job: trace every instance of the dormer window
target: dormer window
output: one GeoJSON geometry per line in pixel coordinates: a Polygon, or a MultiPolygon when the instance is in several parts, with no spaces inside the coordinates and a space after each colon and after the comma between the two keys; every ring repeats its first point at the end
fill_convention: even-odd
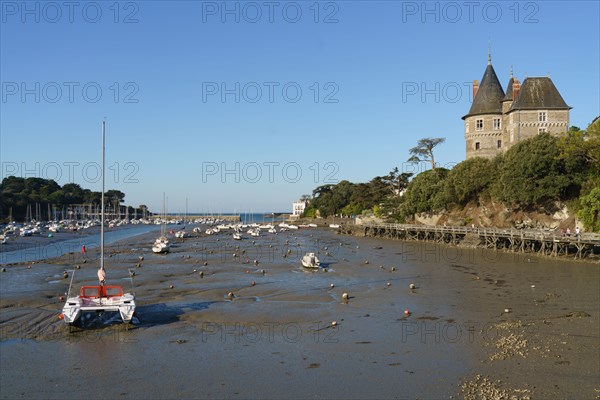
{"type": "Polygon", "coordinates": [[[483,130],[484,125],[483,123],[483,119],[477,119],[476,122],[476,130],[479,131],[483,130]]]}

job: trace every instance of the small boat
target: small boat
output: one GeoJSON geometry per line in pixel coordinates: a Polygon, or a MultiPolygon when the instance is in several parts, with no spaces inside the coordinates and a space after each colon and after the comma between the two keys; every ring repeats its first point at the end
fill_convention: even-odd
{"type": "Polygon", "coordinates": [[[311,253],[306,253],[301,260],[302,265],[306,268],[319,268],[320,264],[320,262],[315,253],[309,252],[311,253]]]}
{"type": "Polygon", "coordinates": [[[168,253],[170,249],[170,244],[168,239],[166,235],[166,227],[164,222],[166,221],[166,216],[165,195],[163,192],[163,211],[164,217],[162,221],[161,232],[161,236],[156,239],[152,247],[152,251],[155,253],[168,253]]]}
{"type": "Polygon", "coordinates": [[[242,236],[240,232],[236,232],[234,233],[233,234],[233,239],[236,240],[242,240],[242,236]]]}
{"type": "Polygon", "coordinates": [[[152,251],[155,253],[168,253],[170,250],[170,243],[167,237],[166,236],[162,236],[158,238],[157,238],[152,247],[152,251]]]}
{"type": "MultiPolygon", "coordinates": [[[[71,296],[71,290],[75,274],[75,270],[72,271],[71,279],[67,295],[67,299],[63,307],[61,317],[65,323],[71,325],[77,322],[83,313],[90,312],[98,313],[103,312],[118,312],[123,322],[127,323],[131,322],[136,309],[135,296],[133,293],[124,293],[123,287],[114,285],[106,285],[106,271],[104,267],[104,218],[105,214],[104,199],[105,195],[104,188],[105,167],[104,162],[104,138],[105,124],[103,121],[102,126],[102,189],[101,206],[100,265],[98,272],[99,285],[91,286],[82,286],[78,295],[71,296]]],[[[130,269],[129,273],[133,288],[133,274],[130,269]]]]}
{"type": "Polygon", "coordinates": [[[188,237],[187,233],[183,230],[182,230],[175,232],[175,237],[178,238],[184,238],[188,237]]]}
{"type": "Polygon", "coordinates": [[[334,228],[335,229],[340,228],[340,225],[338,224],[330,224],[329,226],[330,228],[334,228]]]}

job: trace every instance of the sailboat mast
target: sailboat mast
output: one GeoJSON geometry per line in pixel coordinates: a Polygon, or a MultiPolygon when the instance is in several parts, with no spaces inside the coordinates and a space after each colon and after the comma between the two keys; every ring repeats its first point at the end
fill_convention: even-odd
{"type": "Polygon", "coordinates": [[[166,195],[164,191],[163,193],[163,220],[161,228],[161,236],[166,236],[166,225],[165,227],[166,219],[166,195]]]}
{"type": "Polygon", "coordinates": [[[100,249],[100,269],[104,271],[104,243],[105,207],[105,198],[104,200],[105,192],[105,120],[102,123],[102,167],[101,202],[101,226],[100,249]]]}

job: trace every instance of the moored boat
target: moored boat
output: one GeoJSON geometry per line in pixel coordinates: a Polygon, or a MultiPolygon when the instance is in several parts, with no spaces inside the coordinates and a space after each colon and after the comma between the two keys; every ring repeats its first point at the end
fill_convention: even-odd
{"type": "Polygon", "coordinates": [[[118,312],[123,322],[127,323],[131,322],[136,308],[135,297],[132,293],[124,293],[122,286],[106,285],[99,285],[95,286],[81,286],[78,296],[68,297],[62,311],[63,319],[67,324],[74,324],[81,317],[82,313],[89,312],[118,312]]]}
{"type": "Polygon", "coordinates": [[[306,268],[319,268],[320,264],[320,262],[315,253],[309,252],[304,255],[301,260],[302,265],[306,268]]]}
{"type": "Polygon", "coordinates": [[[155,253],[168,253],[170,250],[170,243],[167,237],[166,236],[162,236],[158,238],[157,238],[152,247],[152,251],[155,253]]]}
{"type": "MultiPolygon", "coordinates": [[[[135,296],[133,293],[124,293],[123,287],[115,285],[106,285],[106,272],[104,264],[104,225],[105,208],[104,204],[105,192],[104,188],[105,178],[105,160],[104,151],[105,121],[102,124],[102,180],[101,213],[100,254],[100,266],[98,273],[99,285],[89,286],[82,286],[77,295],[71,297],[71,292],[75,271],[72,271],[71,280],[67,295],[67,299],[63,307],[61,317],[65,323],[71,325],[77,322],[83,313],[90,312],[98,313],[101,312],[118,312],[123,322],[127,323],[131,322],[136,309],[135,296]]],[[[133,274],[130,269],[130,277],[133,288],[133,274]]]]}

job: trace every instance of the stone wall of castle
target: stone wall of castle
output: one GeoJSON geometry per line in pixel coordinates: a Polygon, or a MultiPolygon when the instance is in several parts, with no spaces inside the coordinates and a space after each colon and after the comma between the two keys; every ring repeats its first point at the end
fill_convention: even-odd
{"type": "Polygon", "coordinates": [[[504,140],[507,144],[507,148],[513,145],[519,141],[531,138],[543,132],[547,132],[553,135],[557,136],[568,131],[569,123],[569,110],[515,110],[505,116],[505,121],[504,140]],[[539,113],[545,113],[545,122],[543,117],[539,113]]]}
{"type": "Polygon", "coordinates": [[[544,131],[557,136],[566,132],[569,126],[569,110],[516,110],[506,114],[470,116],[465,119],[466,158],[477,157],[492,158],[519,142],[534,137],[544,131]],[[498,129],[498,123],[493,122],[500,118],[500,124],[498,129]],[[483,126],[478,126],[478,121],[483,121],[483,126]],[[545,120],[539,113],[545,113],[545,120]]]}
{"type": "Polygon", "coordinates": [[[503,150],[504,144],[502,125],[503,116],[500,114],[495,115],[481,115],[466,117],[465,122],[466,158],[477,157],[481,157],[492,158],[503,150]],[[499,124],[494,122],[494,120],[499,121],[499,124]]]}

